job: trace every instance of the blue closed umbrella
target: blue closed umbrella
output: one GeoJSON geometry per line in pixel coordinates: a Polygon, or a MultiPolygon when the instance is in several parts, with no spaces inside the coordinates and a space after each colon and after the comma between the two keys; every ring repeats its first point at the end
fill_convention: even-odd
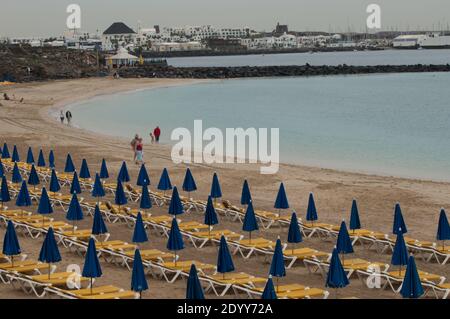
{"type": "Polygon", "coordinates": [[[79,194],[83,191],[81,191],[81,187],[79,181],[77,172],[74,172],[73,177],[71,184],[70,191],[71,194],[79,194]]]}
{"type": "Polygon", "coordinates": [[[275,202],[274,207],[275,208],[280,210],[281,209],[288,209],[289,207],[289,205],[286,193],[285,188],[283,183],[281,183],[279,189],[275,202]]]}
{"type": "Polygon", "coordinates": [[[420,278],[417,269],[415,261],[413,256],[410,256],[408,262],[406,271],[400,292],[403,298],[418,298],[424,294],[424,292],[420,278]]]}
{"type": "Polygon", "coordinates": [[[399,267],[399,277],[401,274],[402,266],[407,265],[408,261],[408,252],[404,239],[403,234],[400,230],[397,235],[397,237],[393,252],[391,259],[391,264],[394,265],[398,265],[399,267]]]}
{"type": "Polygon", "coordinates": [[[16,162],[14,165],[12,175],[12,183],[13,183],[17,184],[22,182],[22,180],[23,180],[18,167],[16,162]]]}
{"type": "Polygon", "coordinates": [[[276,242],[274,253],[271,264],[269,274],[277,278],[277,290],[278,288],[278,281],[280,277],[285,277],[286,275],[286,271],[284,261],[283,249],[282,247],[281,240],[278,238],[276,242]]]}
{"type": "Polygon", "coordinates": [[[273,300],[277,299],[277,297],[274,286],[272,278],[272,276],[269,276],[262,294],[261,299],[266,300],[273,300]]]}
{"type": "Polygon", "coordinates": [[[184,213],[184,209],[180,199],[178,191],[176,186],[175,186],[172,193],[171,200],[169,206],[168,213],[172,215],[179,215],[184,213]]]}
{"type": "Polygon", "coordinates": [[[26,159],[27,164],[33,164],[35,163],[34,156],[32,150],[31,146],[30,148],[29,146],[27,153],[27,161],[26,159]]]}
{"type": "Polygon", "coordinates": [[[214,173],[212,182],[210,196],[214,199],[221,198],[222,196],[221,186],[220,185],[217,173],[214,173]]]}
{"type": "Polygon", "coordinates": [[[152,206],[151,200],[147,185],[143,185],[142,188],[140,203],[140,208],[145,210],[146,209],[150,209],[152,206]]]}
{"type": "Polygon", "coordinates": [[[400,232],[403,234],[407,233],[407,230],[399,203],[398,202],[395,206],[394,213],[393,232],[393,234],[397,235],[399,231],[400,232]]]}
{"type": "Polygon", "coordinates": [[[344,255],[347,254],[354,253],[354,252],[351,239],[348,232],[345,221],[342,221],[338,235],[337,239],[336,248],[337,252],[343,255],[343,261],[345,264],[344,255]]]}
{"type": "Polygon", "coordinates": [[[249,187],[247,180],[244,180],[243,187],[242,186],[241,201],[241,205],[248,205],[252,199],[249,187]]]}
{"type": "Polygon", "coordinates": [[[70,221],[73,221],[73,233],[75,230],[75,222],[81,220],[84,218],[82,209],[79,203],[78,198],[76,193],[72,194],[72,198],[66,215],[66,219],[70,221]]]}
{"type": "Polygon", "coordinates": [[[337,296],[337,289],[346,287],[349,283],[349,281],[340,260],[338,253],[336,249],[334,249],[332,255],[328,272],[325,286],[331,288],[335,288],[336,294],[337,296]]]}
{"type": "Polygon", "coordinates": [[[120,169],[118,174],[117,179],[123,183],[129,182],[130,181],[130,177],[128,171],[127,166],[125,161],[123,161],[123,162],[120,169]]]}
{"type": "Polygon", "coordinates": [[[49,167],[51,168],[55,168],[55,158],[53,150],[50,150],[49,155],[49,167]]]}
{"type": "Polygon", "coordinates": [[[354,198],[352,202],[352,203],[350,219],[350,230],[355,231],[353,230],[361,229],[361,225],[359,215],[359,213],[356,200],[354,198]]]}
{"type": "Polygon", "coordinates": [[[106,161],[105,159],[102,159],[102,162],[100,172],[100,177],[101,179],[105,179],[109,178],[109,174],[107,166],[106,161]]]}
{"type": "Polygon", "coordinates": [[[13,151],[11,159],[14,162],[19,162],[20,160],[19,154],[17,148],[17,147],[18,146],[14,145],[13,151]]]}
{"type": "Polygon", "coordinates": [[[134,256],[132,273],[131,282],[131,290],[139,293],[140,298],[142,298],[142,291],[148,290],[148,285],[144,270],[144,269],[141,256],[139,249],[136,249],[135,252],[134,256]]]}
{"type": "Polygon", "coordinates": [[[20,190],[16,199],[16,206],[21,207],[28,207],[32,205],[30,196],[28,190],[27,185],[25,181],[23,181],[20,190]]]}
{"type": "Polygon", "coordinates": [[[250,201],[247,207],[246,212],[244,218],[242,230],[245,231],[249,232],[249,241],[251,244],[251,235],[252,231],[255,231],[259,229],[254,210],[253,206],[252,201],[250,201]]]}
{"type": "Polygon", "coordinates": [[[144,164],[142,164],[139,172],[137,180],[137,184],[138,186],[142,186],[146,185],[146,186],[150,185],[150,179],[148,173],[144,164]]]}
{"type": "Polygon", "coordinates": [[[444,209],[441,209],[438,225],[437,236],[436,235],[437,240],[443,241],[442,246],[443,250],[445,250],[445,240],[450,240],[450,226],[444,209]]]}
{"type": "Polygon", "coordinates": [[[313,225],[314,221],[318,220],[318,216],[316,207],[313,195],[314,194],[310,193],[308,201],[308,205],[307,209],[306,220],[312,222],[313,225]]]}
{"type": "Polygon", "coordinates": [[[54,193],[58,192],[61,188],[58,178],[54,169],[52,169],[52,171],[49,186],[49,191],[53,193],[54,193]]]}
{"type": "Polygon", "coordinates": [[[97,203],[98,203],[100,198],[105,196],[105,192],[99,174],[96,174],[95,180],[94,183],[91,194],[92,196],[97,198],[97,203]]]}
{"type": "Polygon", "coordinates": [[[5,176],[2,177],[2,178],[0,194],[1,207],[3,208],[4,203],[8,202],[11,200],[8,187],[8,184],[5,176]]]}
{"type": "Polygon", "coordinates": [[[104,221],[98,205],[95,206],[93,221],[92,230],[93,231],[91,231],[93,235],[102,235],[108,233],[108,230],[106,225],[104,221]]]}
{"type": "Polygon", "coordinates": [[[133,243],[143,243],[148,241],[147,233],[146,232],[141,213],[139,211],[137,215],[137,216],[134,230],[132,240],[133,243]]]}
{"type": "Polygon", "coordinates": [[[4,159],[7,159],[11,157],[9,151],[7,143],[4,143],[1,156],[3,160],[4,159]]]}
{"type": "Polygon", "coordinates": [[[42,192],[40,197],[37,213],[43,215],[42,225],[42,227],[44,227],[45,221],[45,217],[44,215],[51,214],[53,213],[53,209],[47,192],[45,186],[43,189],[42,187],[42,192]]]}
{"type": "Polygon", "coordinates": [[[161,175],[157,188],[159,190],[165,191],[173,189],[172,188],[172,186],[168,172],[166,168],[164,168],[161,175]]]}
{"type": "Polygon", "coordinates": [[[187,168],[185,176],[183,183],[182,188],[184,191],[189,193],[197,190],[197,187],[193,176],[190,169],[188,168],[187,168]]]}
{"type": "Polygon", "coordinates": [[[40,180],[34,165],[34,163],[31,168],[30,173],[28,179],[28,184],[33,186],[35,190],[36,185],[38,185],[40,184],[40,180]]]}
{"type": "Polygon", "coordinates": [[[182,235],[179,229],[178,223],[175,217],[172,220],[171,228],[169,234],[169,236],[167,244],[167,249],[171,251],[174,251],[174,260],[176,266],[177,259],[176,252],[180,250],[184,249],[184,244],[183,240],[182,235]]]}
{"type": "Polygon", "coordinates": [[[62,259],[55,239],[54,234],[52,227],[50,227],[47,233],[42,246],[40,252],[38,260],[41,262],[49,264],[48,273],[48,280],[51,276],[51,264],[60,262],[62,259]]]}
{"type": "Polygon", "coordinates": [[[191,300],[201,300],[205,299],[203,289],[201,285],[200,281],[198,277],[197,270],[195,264],[192,264],[190,269],[189,276],[187,282],[186,295],[186,299],[191,300]]]}
{"type": "Polygon", "coordinates": [[[75,172],[75,167],[72,158],[70,154],[67,154],[67,156],[64,171],[66,173],[71,173],[75,172]]]}
{"type": "Polygon", "coordinates": [[[223,278],[225,278],[225,273],[231,272],[235,270],[231,255],[228,248],[227,242],[224,236],[222,234],[220,241],[218,254],[217,267],[217,272],[223,274],[223,278]]]}
{"type": "Polygon", "coordinates": [[[3,245],[3,249],[2,251],[3,255],[11,257],[11,263],[14,268],[14,256],[19,255],[21,254],[21,250],[16,233],[13,222],[9,220],[7,225],[7,229],[5,234],[4,237],[3,245]]]}
{"type": "Polygon", "coordinates": [[[37,166],[40,167],[45,167],[46,165],[45,159],[44,156],[42,149],[40,149],[38,157],[38,161],[37,166]]]}
{"type": "Polygon", "coordinates": [[[83,266],[82,276],[91,279],[90,287],[91,289],[91,293],[92,295],[93,282],[93,278],[98,278],[102,276],[102,272],[95,245],[95,242],[93,238],[90,238],[87,251],[86,253],[84,267],[83,266]]]}
{"type": "MultiPolygon", "coordinates": [[[[293,212],[291,217],[288,234],[288,240],[287,238],[288,243],[290,243],[294,244],[302,242],[302,236],[296,213],[294,212],[293,212]]],[[[292,255],[294,252],[294,247],[292,247],[292,255]]]]}
{"type": "Polygon", "coordinates": [[[83,159],[82,162],[81,168],[80,170],[79,177],[83,179],[89,179],[91,177],[88,165],[86,159],[83,159]]]}
{"type": "Polygon", "coordinates": [[[207,207],[206,205],[204,220],[204,224],[208,225],[209,235],[210,237],[211,226],[218,224],[218,220],[217,216],[213,203],[211,196],[208,196],[207,207]]]}
{"type": "Polygon", "coordinates": [[[118,205],[119,205],[119,212],[120,210],[120,206],[127,204],[128,201],[123,188],[122,182],[119,180],[118,179],[115,195],[115,204],[118,205]]]}

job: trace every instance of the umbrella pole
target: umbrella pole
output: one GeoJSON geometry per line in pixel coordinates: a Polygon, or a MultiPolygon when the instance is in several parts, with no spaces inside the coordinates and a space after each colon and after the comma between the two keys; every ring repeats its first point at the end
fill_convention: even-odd
{"type": "Polygon", "coordinates": [[[49,262],[48,266],[49,264],[48,269],[48,279],[50,279],[51,265],[49,262]]]}
{"type": "Polygon", "coordinates": [[[338,299],[338,290],[339,289],[335,288],[335,299],[338,299]]]}
{"type": "Polygon", "coordinates": [[[251,245],[251,233],[252,233],[250,230],[249,235],[249,242],[251,245]]]}
{"type": "Polygon", "coordinates": [[[276,277],[276,284],[277,286],[276,291],[278,294],[279,290],[279,277],[276,277]]]}
{"type": "Polygon", "coordinates": [[[208,233],[209,231],[208,237],[211,238],[211,226],[208,227],[208,233]]]}
{"type": "Polygon", "coordinates": [[[14,267],[14,255],[12,255],[11,258],[11,263],[13,269],[14,267]]]}
{"type": "Polygon", "coordinates": [[[139,299],[142,299],[142,291],[139,291],[139,299]]]}
{"type": "Polygon", "coordinates": [[[73,222],[73,232],[72,232],[74,235],[75,231],[75,219],[73,222]]]}
{"type": "Polygon", "coordinates": [[[93,294],[93,279],[91,276],[90,281],[90,292],[92,296],[93,294]]]}
{"type": "Polygon", "coordinates": [[[42,217],[42,227],[44,227],[45,223],[45,215],[42,215],[43,219],[42,217]]]}
{"type": "Polygon", "coordinates": [[[401,270],[402,268],[400,264],[399,269],[399,278],[401,275],[401,270]]]}
{"type": "Polygon", "coordinates": [[[444,245],[442,247],[444,251],[445,249],[445,241],[444,239],[442,244],[444,245]]]}
{"type": "Polygon", "coordinates": [[[176,256],[176,251],[174,251],[174,264],[176,268],[177,259],[176,256]]]}

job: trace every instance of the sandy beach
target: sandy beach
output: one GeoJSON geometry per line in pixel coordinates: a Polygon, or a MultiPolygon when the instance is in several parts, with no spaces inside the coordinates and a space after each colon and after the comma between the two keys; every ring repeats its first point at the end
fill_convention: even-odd
{"type": "MultiPolygon", "coordinates": [[[[291,207],[300,217],[305,218],[308,196],[310,192],[314,193],[320,221],[336,224],[349,219],[352,198],[357,199],[363,228],[391,233],[394,207],[396,202],[400,202],[408,231],[408,236],[422,240],[435,241],[438,218],[441,206],[450,210],[450,183],[360,174],[320,168],[281,164],[277,175],[260,175],[258,165],[243,164],[222,165],[191,164],[191,168],[199,189],[193,197],[207,200],[213,172],[218,172],[224,197],[237,205],[240,199],[242,182],[246,178],[250,184],[255,208],[273,210],[273,205],[280,182],[284,182],[291,207]]],[[[0,143],[16,144],[22,157],[26,157],[26,149],[31,146],[36,156],[40,147],[47,154],[50,149],[54,149],[57,169],[63,170],[67,153],[71,154],[76,166],[80,166],[82,158],[86,158],[92,172],[99,171],[102,157],[107,160],[110,172],[116,174],[123,160],[127,161],[132,180],[136,179],[139,167],[132,162],[133,155],[129,145],[131,139],[103,136],[62,124],[50,115],[69,104],[97,96],[140,89],[192,84],[199,82],[195,80],[157,79],[126,79],[116,80],[105,78],[22,84],[0,88],[0,93],[6,92],[10,97],[16,97],[11,101],[0,100],[0,143]],[[24,103],[18,102],[23,97],[24,103]]],[[[181,186],[186,166],[172,164],[169,146],[150,144],[146,135],[145,158],[153,187],[157,184],[162,168],[167,167],[173,184],[181,186]]],[[[143,298],[184,298],[186,282],[180,281],[170,284],[149,277],[150,290],[144,293],[143,298]]],[[[339,297],[380,298],[399,298],[389,290],[369,289],[356,279],[351,279],[351,285],[339,292],[339,297]]],[[[324,280],[319,274],[309,274],[305,268],[299,265],[289,270],[287,277],[282,279],[281,283],[299,283],[318,288],[324,288],[324,280]]],[[[130,288],[130,274],[128,270],[102,262],[104,276],[97,282],[104,284],[113,283],[124,288],[130,288]]],[[[270,265],[261,257],[252,257],[248,261],[236,255],[234,259],[236,269],[266,278],[270,265]]],[[[183,259],[195,258],[212,264],[216,264],[217,248],[209,246],[198,251],[188,244],[186,249],[180,253],[183,259]]],[[[389,263],[390,255],[367,250],[360,246],[355,246],[355,257],[389,263]]],[[[450,267],[417,260],[418,269],[450,278],[450,267]]],[[[19,239],[25,252],[31,257],[37,257],[43,239],[35,240],[21,236],[19,239]]],[[[133,231],[124,224],[110,224],[109,228],[113,238],[130,241],[133,231]]],[[[302,245],[330,252],[334,245],[334,241],[308,237],[302,245]]],[[[260,230],[257,236],[275,239],[279,236],[285,241],[288,229],[274,227],[268,230],[260,230]]],[[[0,298],[26,298],[25,293],[2,284],[0,288],[0,298]]],[[[63,260],[58,269],[72,263],[83,264],[83,259],[61,248],[63,260]]],[[[141,246],[165,250],[166,239],[149,233],[150,243],[141,246]]],[[[220,219],[220,226],[241,233],[242,224],[226,219],[220,219]]],[[[190,214],[182,219],[202,221],[201,214],[190,214]]],[[[78,225],[82,228],[89,228],[92,222],[90,217],[78,225]]],[[[167,207],[154,208],[155,214],[167,213],[167,207]]],[[[64,220],[64,215],[59,210],[54,217],[59,220],[64,220]]],[[[0,227],[0,237],[3,238],[5,227],[0,227]]],[[[71,113],[76,117],[76,106],[71,113]]]]}

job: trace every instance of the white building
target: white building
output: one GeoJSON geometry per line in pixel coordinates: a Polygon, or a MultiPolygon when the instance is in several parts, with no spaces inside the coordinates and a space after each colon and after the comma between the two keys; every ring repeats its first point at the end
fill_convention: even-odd
{"type": "Polygon", "coordinates": [[[121,22],[116,22],[111,25],[108,29],[103,32],[102,39],[102,49],[108,51],[115,50],[120,47],[124,47],[134,45],[137,36],[136,32],[123,23],[121,22]]]}

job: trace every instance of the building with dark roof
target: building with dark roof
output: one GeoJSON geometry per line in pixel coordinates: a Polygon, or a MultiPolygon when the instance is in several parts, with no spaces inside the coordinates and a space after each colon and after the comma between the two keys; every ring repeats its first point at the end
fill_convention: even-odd
{"type": "Polygon", "coordinates": [[[134,41],[137,35],[135,31],[122,22],[115,22],[103,32],[102,39],[102,44],[103,50],[109,51],[116,50],[121,47],[125,47],[129,45],[134,44],[134,41]]]}

